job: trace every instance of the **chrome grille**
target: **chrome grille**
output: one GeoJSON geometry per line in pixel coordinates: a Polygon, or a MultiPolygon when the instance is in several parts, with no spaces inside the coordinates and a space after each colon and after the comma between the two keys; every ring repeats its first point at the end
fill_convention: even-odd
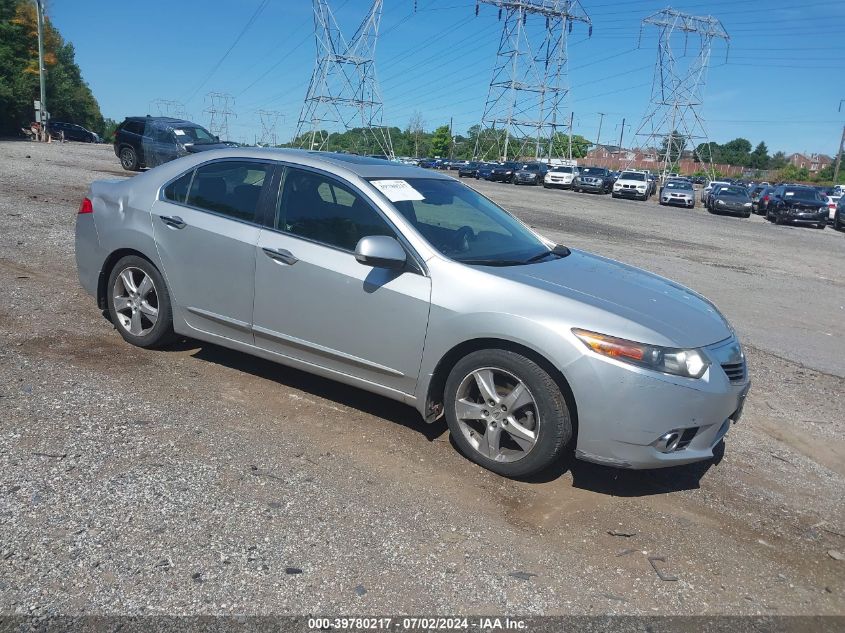
{"type": "Polygon", "coordinates": [[[721,366],[731,383],[741,383],[745,381],[746,365],[744,360],[739,362],[729,363],[723,363],[721,366]]]}

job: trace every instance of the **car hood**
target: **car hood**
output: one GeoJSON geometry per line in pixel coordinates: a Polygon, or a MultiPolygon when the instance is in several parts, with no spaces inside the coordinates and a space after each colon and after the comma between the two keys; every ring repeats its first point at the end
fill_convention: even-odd
{"type": "MultiPolygon", "coordinates": [[[[666,340],[648,340],[639,342],[686,347],[702,347],[729,338],[733,332],[726,320],[712,303],[693,291],[667,279],[626,264],[574,249],[569,256],[552,261],[528,265],[487,269],[493,274],[599,308],[655,332],[666,340]]],[[[602,332],[611,335],[625,336],[625,332],[602,332]]],[[[591,323],[582,323],[580,327],[590,329],[591,323]]]]}

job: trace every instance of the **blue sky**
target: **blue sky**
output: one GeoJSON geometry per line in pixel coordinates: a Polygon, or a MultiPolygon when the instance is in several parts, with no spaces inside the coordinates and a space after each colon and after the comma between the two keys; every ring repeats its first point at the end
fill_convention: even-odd
{"type": "MultiPolygon", "coordinates": [[[[66,39],[74,43],[79,64],[105,115],[116,119],[150,112],[153,99],[182,101],[195,122],[208,124],[203,95],[211,91],[233,94],[236,117],[229,122],[233,140],[251,142],[260,129],[257,109],[278,110],[286,115],[278,130],[284,139],[294,131],[315,60],[311,0],[272,0],[219,64],[262,0],[193,0],[126,2],[111,0],[48,0],[48,14],[66,39]]],[[[745,0],[681,0],[670,5],[682,11],[719,18],[732,38],[726,64],[724,44],[715,43],[702,109],[711,140],[722,143],[738,136],[767,143],[769,150],[820,152],[835,155],[845,117],[845,103],[838,113],[839,99],[845,99],[845,1],[745,0]]],[[[404,128],[413,112],[419,110],[430,129],[454,119],[454,129],[461,133],[480,120],[502,27],[494,8],[483,4],[475,17],[475,0],[416,0],[390,0],[386,0],[375,62],[384,102],[384,123],[404,128]]],[[[569,37],[571,99],[575,132],[595,141],[601,112],[605,113],[600,142],[618,143],[621,120],[626,117],[626,141],[647,110],[656,52],[656,32],[647,30],[638,46],[641,18],[667,6],[669,0],[582,0],[582,5],[593,21],[593,36],[578,24],[569,37]]],[[[339,22],[353,31],[369,4],[369,0],[333,0],[339,22]]]]}

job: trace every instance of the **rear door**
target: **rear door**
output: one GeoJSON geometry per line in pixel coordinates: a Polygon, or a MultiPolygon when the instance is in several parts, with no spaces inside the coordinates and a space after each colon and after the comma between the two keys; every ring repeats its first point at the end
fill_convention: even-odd
{"type": "Polygon", "coordinates": [[[176,322],[183,320],[195,330],[247,343],[253,343],[252,320],[255,261],[255,251],[260,229],[258,222],[259,208],[269,189],[274,170],[272,163],[257,160],[227,159],[204,164],[173,181],[164,187],[152,210],[154,234],[165,277],[173,299],[176,322]]]}

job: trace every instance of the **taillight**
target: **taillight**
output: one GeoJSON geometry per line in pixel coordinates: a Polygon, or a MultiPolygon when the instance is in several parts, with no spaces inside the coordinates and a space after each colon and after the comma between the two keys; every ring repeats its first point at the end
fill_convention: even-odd
{"type": "Polygon", "coordinates": [[[92,203],[90,199],[86,197],[82,202],[79,209],[78,214],[82,214],[93,213],[93,207],[92,203]]]}
{"type": "Polygon", "coordinates": [[[765,202],[768,202],[769,198],[768,194],[767,196],[766,194],[763,198],[764,203],[765,202]]]}

